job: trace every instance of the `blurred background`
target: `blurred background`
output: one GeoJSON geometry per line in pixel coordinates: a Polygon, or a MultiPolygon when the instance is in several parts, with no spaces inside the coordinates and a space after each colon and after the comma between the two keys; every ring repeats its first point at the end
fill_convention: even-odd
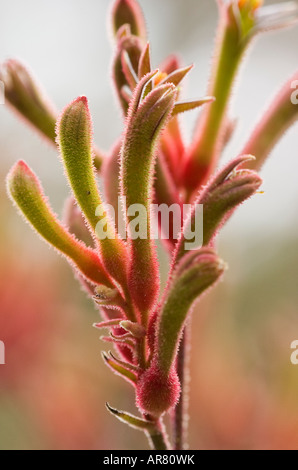
{"type": "MultiPolygon", "coordinates": [[[[148,446],[143,435],[128,429],[107,413],[104,406],[105,400],[115,407],[135,412],[131,388],[109,372],[102,363],[100,352],[104,348],[91,324],[98,320],[98,313],[77,284],[68,265],[42,242],[21,219],[8,200],[5,191],[5,175],[16,160],[23,158],[39,176],[56,212],[61,216],[68,191],[57,153],[12,114],[5,106],[0,105],[0,338],[6,345],[6,366],[0,366],[0,449],[142,449],[148,446]]],[[[190,397],[190,449],[298,449],[298,367],[290,364],[291,342],[298,339],[298,211],[298,184],[297,125],[277,147],[262,172],[265,194],[257,196],[240,208],[219,237],[219,251],[230,267],[223,283],[200,303],[193,316],[190,397]]],[[[110,83],[112,47],[108,16],[112,1],[108,0],[53,0],[49,2],[37,0],[0,0],[0,62],[13,56],[25,61],[39,78],[59,109],[82,93],[89,98],[94,122],[96,143],[103,149],[109,149],[122,130],[121,115],[110,83]]],[[[179,53],[185,64],[196,64],[183,91],[191,99],[205,94],[217,20],[215,0],[139,0],[146,16],[155,67],[171,52],[179,53]]],[[[233,100],[231,115],[239,120],[236,133],[224,156],[225,160],[234,157],[267,103],[278,88],[297,68],[298,27],[258,38],[245,61],[233,100]]],[[[185,138],[189,140],[198,114],[191,112],[184,121],[185,138]]]]}

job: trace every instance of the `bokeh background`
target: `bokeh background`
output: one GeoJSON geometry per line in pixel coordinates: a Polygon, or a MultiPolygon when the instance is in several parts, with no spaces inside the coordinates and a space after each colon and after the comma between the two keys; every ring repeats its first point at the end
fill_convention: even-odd
{"type": "MultiPolygon", "coordinates": [[[[115,421],[105,410],[104,401],[119,408],[135,412],[132,389],[104,368],[100,355],[105,346],[98,341],[99,333],[90,326],[98,319],[98,313],[79,287],[66,263],[45,245],[18,216],[5,195],[5,175],[17,159],[23,158],[40,177],[56,212],[61,215],[68,191],[57,153],[1,105],[0,115],[0,338],[6,344],[6,366],[0,366],[0,449],[144,449],[147,445],[144,436],[115,421]]],[[[298,367],[290,364],[291,342],[298,339],[298,183],[297,125],[277,147],[262,172],[265,195],[258,195],[241,208],[220,235],[219,252],[231,267],[223,283],[197,307],[193,320],[190,396],[190,449],[298,449],[298,367]]],[[[0,61],[16,56],[29,64],[59,108],[83,93],[89,98],[95,127],[95,139],[100,148],[109,149],[122,129],[121,117],[110,82],[112,45],[107,18],[112,1],[108,0],[0,0],[0,61]]],[[[146,16],[155,66],[174,50],[182,57],[185,64],[194,63],[195,67],[188,80],[185,95],[195,98],[205,93],[213,47],[217,16],[215,0],[139,0],[146,16]]],[[[297,68],[298,27],[260,37],[247,57],[234,94],[231,115],[239,119],[236,133],[224,156],[225,160],[234,157],[262,111],[276,90],[297,68]]],[[[192,111],[184,121],[185,139],[190,138],[197,114],[192,111]]]]}

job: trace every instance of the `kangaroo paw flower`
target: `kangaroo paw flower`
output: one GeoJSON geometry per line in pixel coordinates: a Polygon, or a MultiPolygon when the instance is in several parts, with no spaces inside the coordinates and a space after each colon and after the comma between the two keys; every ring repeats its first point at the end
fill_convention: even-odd
{"type": "Polygon", "coordinates": [[[67,231],[59,221],[49,206],[37,177],[23,161],[19,161],[12,169],[7,178],[7,184],[8,192],[10,196],[25,217],[40,235],[43,238],[65,256],[71,263],[75,265],[86,278],[96,284],[102,284],[110,288],[114,287],[111,279],[105,270],[98,256],[95,251],[87,247],[67,231]]]}

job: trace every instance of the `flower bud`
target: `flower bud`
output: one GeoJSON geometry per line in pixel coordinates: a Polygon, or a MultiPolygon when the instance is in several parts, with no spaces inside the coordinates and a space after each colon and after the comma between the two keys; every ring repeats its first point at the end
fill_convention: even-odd
{"type": "Polygon", "coordinates": [[[98,245],[100,249],[103,262],[109,273],[123,286],[126,282],[126,269],[127,258],[126,247],[123,241],[119,237],[104,208],[100,192],[97,185],[92,159],[92,122],[86,97],[79,97],[67,106],[62,113],[57,124],[57,139],[68,179],[74,195],[79,205],[89,224],[90,228],[97,237],[98,245]],[[98,237],[98,227],[102,228],[103,224],[105,228],[105,232],[103,237],[98,237]]]}
{"type": "Polygon", "coordinates": [[[20,62],[16,60],[10,59],[3,64],[0,69],[0,80],[4,83],[5,93],[5,98],[14,110],[25,119],[37,130],[44,136],[48,138],[51,142],[55,142],[55,127],[57,112],[54,106],[44,92],[41,86],[28,69],[20,62]]]}
{"type": "Polygon", "coordinates": [[[151,73],[143,78],[136,88],[131,103],[127,121],[125,134],[121,152],[121,186],[122,194],[125,198],[130,254],[129,284],[132,297],[142,314],[146,315],[153,306],[157,298],[159,286],[159,277],[156,250],[151,238],[151,221],[150,204],[152,200],[153,180],[153,173],[156,154],[156,144],[160,134],[172,112],[176,96],[176,90],[173,84],[162,85],[154,89],[142,100],[143,94],[147,84],[155,74],[151,73]],[[139,237],[133,237],[130,229],[133,216],[129,215],[130,208],[135,205],[141,206],[144,210],[140,216],[140,224],[144,233],[139,237]]]}
{"type": "Polygon", "coordinates": [[[204,292],[217,283],[226,269],[226,265],[222,261],[212,250],[201,249],[190,253],[181,259],[180,264],[174,274],[171,284],[160,309],[156,323],[156,339],[154,349],[154,361],[163,375],[168,376],[172,367],[173,367],[181,337],[187,317],[193,305],[200,297],[204,292]]]}
{"type": "Polygon", "coordinates": [[[145,20],[141,8],[136,0],[116,0],[113,6],[112,11],[112,24],[114,35],[116,35],[121,26],[126,25],[126,24],[130,26],[131,32],[134,35],[139,37],[144,40],[146,39],[146,29],[145,20]]]}
{"type": "Polygon", "coordinates": [[[19,161],[12,169],[7,178],[7,186],[9,194],[27,220],[43,238],[71,261],[87,279],[97,284],[102,284],[110,288],[114,288],[112,282],[102,265],[97,253],[80,242],[63,227],[49,206],[37,177],[23,161],[19,161]]]}
{"type": "Polygon", "coordinates": [[[157,418],[165,412],[172,408],[174,408],[179,399],[180,393],[180,383],[176,372],[173,368],[167,376],[160,370],[156,364],[152,364],[148,370],[144,372],[137,384],[136,403],[141,412],[157,418]]]}
{"type": "Polygon", "coordinates": [[[199,195],[194,204],[190,215],[184,226],[182,233],[177,245],[175,258],[178,259],[185,253],[185,242],[187,238],[190,242],[188,233],[193,233],[197,234],[197,207],[203,206],[203,246],[207,246],[217,234],[218,230],[231,215],[237,206],[256,193],[263,181],[258,174],[253,171],[247,170],[237,170],[237,167],[248,161],[255,160],[254,157],[245,155],[237,158],[220,170],[199,195]]]}

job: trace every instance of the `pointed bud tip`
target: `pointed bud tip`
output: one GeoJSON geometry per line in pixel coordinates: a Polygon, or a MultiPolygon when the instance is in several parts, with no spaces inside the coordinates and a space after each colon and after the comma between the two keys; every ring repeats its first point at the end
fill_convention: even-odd
{"type": "Polygon", "coordinates": [[[257,174],[254,170],[246,169],[239,169],[232,173],[228,179],[228,180],[241,179],[242,183],[245,184],[249,184],[256,185],[258,188],[263,182],[263,180],[258,173],[257,174]]]}
{"type": "Polygon", "coordinates": [[[32,178],[35,180],[34,174],[33,173],[29,166],[22,160],[18,160],[13,166],[10,170],[7,176],[7,186],[10,193],[12,186],[15,182],[16,183],[18,177],[27,178],[32,178]]]}
{"type": "Polygon", "coordinates": [[[71,101],[71,102],[66,105],[64,109],[66,109],[65,110],[70,108],[77,104],[83,104],[84,106],[88,106],[88,100],[86,96],[82,95],[83,96],[79,96],[71,101]]]}
{"type": "Polygon", "coordinates": [[[101,351],[101,356],[104,361],[105,362],[109,362],[109,358],[105,351],[101,351]]]}
{"type": "Polygon", "coordinates": [[[76,102],[81,102],[85,104],[86,105],[88,105],[88,100],[86,96],[82,95],[83,96],[79,96],[75,101],[76,102]]]}
{"type": "Polygon", "coordinates": [[[257,158],[253,155],[249,154],[243,154],[245,155],[241,155],[240,157],[242,160],[242,162],[251,161],[255,161],[256,159],[257,158]]]}
{"type": "MultiPolygon", "coordinates": [[[[64,137],[73,138],[74,136],[72,131],[76,129],[81,131],[80,135],[84,134],[87,139],[90,146],[91,146],[93,130],[91,114],[90,111],[87,97],[83,95],[76,98],[72,101],[66,105],[60,114],[56,122],[56,143],[60,149],[63,154],[61,147],[61,140],[62,136],[64,137]]],[[[78,132],[75,132],[75,136],[78,138],[79,134],[78,132]]]]}
{"type": "Polygon", "coordinates": [[[119,415],[119,411],[116,409],[110,406],[108,402],[106,402],[105,405],[107,409],[111,414],[115,415],[119,415]]]}
{"type": "Polygon", "coordinates": [[[88,100],[86,96],[83,95],[76,98],[70,103],[65,107],[64,111],[69,109],[72,108],[77,105],[81,105],[84,107],[88,108],[88,100]]]}
{"type": "Polygon", "coordinates": [[[13,166],[11,170],[11,172],[14,172],[18,170],[18,169],[30,172],[29,167],[24,160],[18,160],[13,166]]]}

